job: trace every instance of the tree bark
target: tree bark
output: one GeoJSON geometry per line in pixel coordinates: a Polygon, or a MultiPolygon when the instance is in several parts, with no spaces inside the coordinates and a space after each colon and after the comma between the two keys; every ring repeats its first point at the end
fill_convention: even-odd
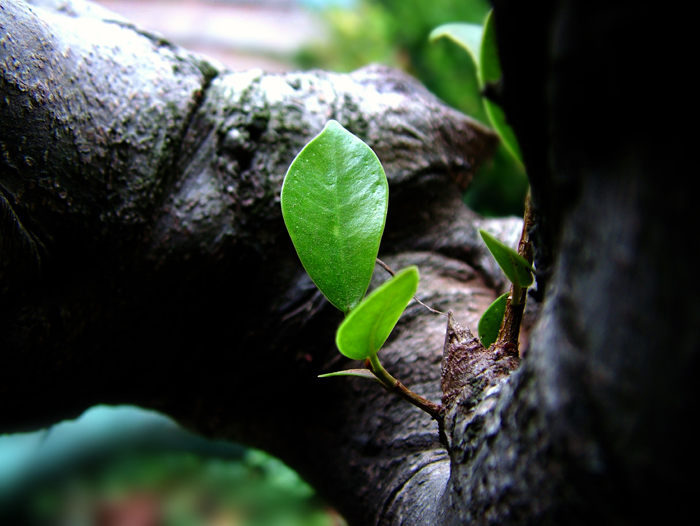
{"type": "MultiPolygon", "coordinates": [[[[420,300],[452,314],[461,326],[475,327],[479,314],[506,285],[476,234],[482,225],[515,245],[520,235],[518,220],[483,220],[462,205],[460,191],[494,147],[495,137],[485,128],[445,106],[405,75],[376,65],[347,75],[318,72],[271,75],[258,71],[234,74],[84,2],[35,1],[34,5],[0,1],[1,84],[0,159],[0,429],[4,432],[30,429],[76,415],[95,403],[130,403],[161,410],[201,433],[266,449],[292,465],[354,524],[632,524],[652,515],[672,518],[691,505],[689,409],[698,401],[692,377],[697,360],[699,306],[685,290],[692,281],[692,259],[678,254],[689,238],[691,195],[676,179],[687,172],[681,143],[654,138],[645,124],[660,124],[634,111],[634,101],[614,96],[640,89],[640,61],[627,61],[653,17],[641,8],[631,21],[615,2],[587,9],[572,1],[549,1],[535,14],[516,2],[494,2],[503,69],[502,102],[521,141],[536,210],[535,253],[541,314],[516,370],[517,358],[485,352],[467,332],[413,303],[380,354],[389,372],[422,396],[445,405],[442,438],[430,417],[364,379],[317,379],[316,375],[352,366],[335,351],[332,335],[340,319],[304,274],[282,224],[278,194],[286,168],[300,148],[333,117],[371,145],[385,166],[390,184],[389,215],[380,257],[395,269],[415,263],[421,270],[420,300]],[[607,129],[594,115],[621,119],[607,129]],[[609,84],[607,93],[597,85],[601,73],[609,84]],[[468,366],[454,375],[461,357],[468,366]],[[446,369],[441,393],[440,362],[446,369]]],[[[642,84],[648,96],[658,85],[642,84]]]]}

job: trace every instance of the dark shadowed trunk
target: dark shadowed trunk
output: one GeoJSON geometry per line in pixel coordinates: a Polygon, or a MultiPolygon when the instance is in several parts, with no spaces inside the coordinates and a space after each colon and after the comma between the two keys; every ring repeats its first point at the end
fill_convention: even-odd
{"type": "MultiPolygon", "coordinates": [[[[487,129],[445,106],[406,75],[376,65],[345,75],[317,72],[271,75],[258,71],[230,73],[85,2],[38,0],[32,4],[0,0],[0,430],[6,432],[33,429],[77,414],[96,403],[131,403],[161,410],[203,434],[264,448],[291,464],[354,524],[635,524],[650,516],[672,519],[690,507],[690,478],[695,468],[689,426],[698,391],[693,382],[700,328],[689,243],[696,236],[689,215],[694,196],[685,183],[687,150],[661,117],[638,102],[659,104],[661,80],[648,75],[649,56],[637,52],[653,25],[655,13],[614,3],[546,2],[537,13],[518,2],[494,2],[504,74],[500,96],[521,142],[532,185],[539,318],[516,358],[497,351],[487,354],[457,325],[448,330],[445,384],[440,383],[447,320],[412,303],[382,353],[386,368],[419,394],[444,405],[444,435],[430,417],[364,379],[317,379],[318,374],[352,366],[335,351],[333,335],[340,318],[304,274],[280,218],[279,189],[288,165],[303,145],[332,117],[370,144],[383,163],[390,183],[390,208],[380,257],[395,269],[416,263],[422,272],[418,298],[452,315],[460,326],[475,328],[480,313],[506,285],[476,234],[481,226],[516,244],[521,221],[481,219],[463,205],[459,196],[477,167],[492,152],[496,139],[487,129]]],[[[661,48],[683,48],[670,37],[661,48]]],[[[378,269],[374,284],[387,277],[378,269]]]]}

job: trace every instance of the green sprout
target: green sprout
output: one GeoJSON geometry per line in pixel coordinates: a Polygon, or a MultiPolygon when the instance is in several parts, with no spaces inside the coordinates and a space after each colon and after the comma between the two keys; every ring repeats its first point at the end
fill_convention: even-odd
{"type": "Polygon", "coordinates": [[[478,325],[478,332],[482,344],[486,347],[499,340],[499,336],[505,329],[504,325],[508,318],[507,312],[517,310],[518,320],[511,334],[504,334],[503,338],[506,342],[517,344],[517,333],[519,329],[519,320],[524,309],[524,291],[534,283],[534,270],[530,262],[517,252],[484,230],[480,229],[481,236],[492,255],[511,283],[511,292],[503,295],[496,299],[484,313],[478,325]]]}
{"type": "MultiPolygon", "coordinates": [[[[496,299],[483,315],[478,325],[478,331],[483,346],[487,347],[496,342],[517,344],[520,322],[524,308],[525,290],[534,283],[533,267],[525,257],[509,247],[484,230],[480,230],[481,235],[488,248],[512,284],[511,293],[503,295],[496,299]]],[[[502,73],[497,48],[493,12],[489,11],[483,26],[469,23],[452,23],[439,26],[431,32],[430,40],[434,41],[440,38],[448,38],[463,48],[470,55],[476,66],[478,84],[483,94],[489,91],[499,92],[502,73]]],[[[505,114],[499,104],[487,97],[482,98],[489,120],[509,152],[522,164],[522,154],[514,132],[507,122],[505,114]]],[[[529,252],[529,242],[527,236],[527,229],[532,218],[528,200],[526,206],[526,217],[521,244],[525,252],[529,252]]]]}
{"type": "MultiPolygon", "coordinates": [[[[340,352],[350,359],[364,361],[366,368],[345,370],[322,375],[321,377],[351,376],[374,379],[388,390],[396,393],[437,419],[441,419],[441,408],[406,388],[385,369],[379,360],[378,353],[388,338],[411,299],[415,297],[419,281],[419,271],[414,265],[400,271],[365,297],[373,272],[385,224],[388,205],[388,183],[381,163],[370,147],[332,119],[318,135],[307,144],[292,162],[284,179],[280,198],[283,218],[298,255],[309,276],[331,304],[346,314],[336,333],[336,344],[340,352]]],[[[482,346],[487,347],[496,342],[517,344],[517,333],[524,306],[524,292],[534,281],[532,266],[523,256],[482,229],[481,235],[488,248],[512,284],[511,293],[500,296],[484,313],[478,325],[482,346]]]]}
{"type": "Polygon", "coordinates": [[[312,280],[332,305],[346,314],[345,319],[337,330],[336,343],[342,355],[355,360],[364,360],[369,368],[335,372],[323,376],[354,376],[375,379],[387,389],[398,394],[435,418],[440,418],[440,407],[412,392],[387,372],[378,358],[378,354],[418,287],[419,275],[417,267],[409,267],[400,271],[392,278],[365,297],[374,269],[385,224],[388,205],[388,183],[381,163],[370,147],[332,119],[318,135],[307,144],[292,162],[284,179],[280,197],[283,219],[302,264],[312,280]]]}

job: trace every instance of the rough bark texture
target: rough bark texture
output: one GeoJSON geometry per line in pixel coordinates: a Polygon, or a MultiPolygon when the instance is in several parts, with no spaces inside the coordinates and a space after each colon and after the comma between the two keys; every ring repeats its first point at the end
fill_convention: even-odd
{"type": "MultiPolygon", "coordinates": [[[[340,316],[319,295],[301,269],[281,222],[278,193],[286,168],[302,145],[333,117],[369,143],[385,165],[390,183],[390,211],[380,257],[395,269],[414,263],[421,268],[420,298],[469,328],[504,285],[475,232],[482,225],[515,244],[519,236],[519,221],[483,221],[462,205],[459,191],[494,145],[489,132],[444,106],[408,76],[376,66],[343,76],[320,72],[271,75],[256,71],[235,75],[85,3],[49,1],[0,3],[0,295],[0,432],[30,429],[73,416],[95,403],[133,403],[161,410],[200,432],[268,449],[295,467],[354,524],[635,524],[651,516],[669,522],[691,507],[689,480],[696,466],[688,427],[699,397],[694,382],[700,337],[692,260],[678,249],[696,236],[688,216],[694,195],[683,185],[685,144],[658,134],[662,122],[639,109],[632,93],[655,96],[660,85],[643,76],[645,62],[634,53],[655,21],[652,12],[638,7],[631,17],[623,3],[545,2],[538,13],[518,2],[494,2],[504,76],[501,97],[520,140],[531,180],[537,222],[533,234],[542,312],[518,370],[508,376],[519,360],[501,348],[490,355],[455,324],[445,333],[446,320],[412,304],[382,353],[386,369],[420,394],[445,406],[443,444],[430,417],[360,378],[319,381],[315,375],[349,366],[334,350],[333,333],[340,316]],[[442,389],[440,377],[443,343],[446,350],[442,389]]],[[[681,43],[667,39],[659,47],[679,50],[681,43]]]]}

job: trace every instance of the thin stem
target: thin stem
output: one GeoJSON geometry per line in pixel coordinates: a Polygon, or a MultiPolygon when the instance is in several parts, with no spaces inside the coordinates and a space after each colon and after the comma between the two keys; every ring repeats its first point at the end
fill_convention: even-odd
{"type": "Polygon", "coordinates": [[[393,390],[398,382],[391,374],[387,372],[381,364],[376,353],[373,353],[369,358],[371,370],[383,385],[389,390],[393,390]]]}
{"type": "Polygon", "coordinates": [[[524,216],[524,222],[518,249],[518,253],[532,265],[533,259],[533,254],[531,241],[529,237],[529,232],[534,223],[534,213],[532,209],[530,192],[528,191],[526,198],[524,216]]]}
{"type": "Polygon", "coordinates": [[[430,415],[434,419],[441,423],[442,420],[442,408],[441,406],[430,401],[417,394],[406,387],[398,380],[396,385],[392,391],[396,393],[407,401],[430,415]]]}
{"type": "Polygon", "coordinates": [[[386,271],[393,277],[394,275],[395,277],[395,273],[388,265],[378,258],[376,258],[376,262],[386,271]]]}
{"type": "Polygon", "coordinates": [[[434,419],[441,423],[442,420],[442,410],[441,406],[430,401],[412,391],[405,386],[384,369],[380,362],[376,353],[369,357],[369,368],[383,386],[389,391],[398,395],[413,405],[426,412],[434,419]]]}
{"type": "MultiPolygon", "coordinates": [[[[439,314],[447,317],[447,313],[437,310],[429,306],[420,300],[414,294],[413,298],[415,301],[427,309],[431,312],[435,314],[439,314]]],[[[395,273],[388,265],[378,258],[376,258],[376,262],[393,277],[395,273]]]]}
{"type": "Polygon", "coordinates": [[[519,286],[512,282],[511,290],[511,294],[509,298],[510,302],[512,306],[516,306],[521,303],[522,287],[519,286]]]}
{"type": "MultiPolygon", "coordinates": [[[[513,344],[517,350],[521,323],[527,297],[527,287],[522,287],[512,284],[510,297],[506,305],[504,317],[497,340],[497,344],[513,344]]],[[[531,265],[533,260],[532,249],[529,237],[529,231],[533,224],[534,220],[531,204],[531,198],[529,192],[526,199],[523,227],[520,240],[518,247],[518,253],[525,258],[531,265]]]]}

